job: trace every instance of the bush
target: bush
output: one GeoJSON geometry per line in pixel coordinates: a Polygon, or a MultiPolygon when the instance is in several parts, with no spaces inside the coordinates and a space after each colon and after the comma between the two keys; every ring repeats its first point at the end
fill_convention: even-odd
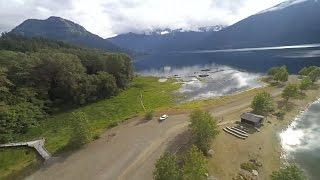
{"type": "Polygon", "coordinates": [[[147,120],[152,120],[154,116],[154,111],[152,110],[148,111],[147,111],[144,117],[146,121],[147,120]]]}
{"type": "Polygon", "coordinates": [[[270,69],[269,68],[268,75],[271,75],[275,81],[280,82],[284,82],[288,81],[288,78],[289,74],[286,66],[283,66],[279,67],[274,67],[270,69]]]}
{"type": "Polygon", "coordinates": [[[279,111],[275,113],[275,117],[276,116],[278,120],[283,120],[284,118],[286,113],[283,111],[279,111]]]}
{"type": "Polygon", "coordinates": [[[312,85],[313,84],[312,80],[308,77],[306,77],[302,79],[299,85],[299,88],[301,91],[309,89],[312,85]]]}
{"type": "Polygon", "coordinates": [[[78,147],[83,145],[89,142],[92,138],[88,121],[86,114],[80,111],[81,112],[72,113],[71,124],[70,123],[72,130],[72,136],[70,140],[70,144],[73,146],[78,147]]]}
{"type": "Polygon", "coordinates": [[[190,126],[193,136],[194,134],[195,139],[195,143],[198,148],[205,154],[207,154],[207,153],[210,148],[210,141],[219,133],[217,123],[215,119],[207,112],[206,112],[199,110],[195,110],[197,111],[192,112],[190,116],[190,126]]]}
{"type": "Polygon", "coordinates": [[[308,66],[310,67],[306,67],[299,71],[299,75],[304,76],[308,76],[312,82],[316,82],[320,77],[320,68],[316,66],[308,66]]]}
{"type": "Polygon", "coordinates": [[[192,146],[185,156],[184,158],[183,173],[183,179],[188,180],[204,180],[207,178],[206,175],[207,171],[208,173],[206,166],[206,159],[202,152],[195,146],[192,146]]]}
{"type": "Polygon", "coordinates": [[[290,84],[286,86],[282,93],[282,97],[283,97],[286,103],[288,103],[289,99],[292,98],[297,98],[298,96],[298,86],[295,84],[290,84]]]}
{"type": "Polygon", "coordinates": [[[271,178],[273,180],[305,180],[306,178],[303,172],[297,166],[293,165],[289,166],[288,166],[272,173],[271,178]]]}
{"type": "Polygon", "coordinates": [[[308,76],[310,73],[312,71],[320,67],[314,66],[308,66],[310,67],[305,67],[299,71],[299,75],[304,76],[308,76]]]}
{"type": "Polygon", "coordinates": [[[157,180],[176,180],[181,179],[181,175],[179,167],[177,162],[177,158],[175,155],[168,153],[166,153],[159,158],[161,159],[158,159],[155,165],[155,169],[153,173],[154,175],[154,179],[157,180]]]}
{"type": "Polygon", "coordinates": [[[257,170],[260,168],[258,166],[251,162],[245,162],[247,163],[243,163],[240,165],[241,169],[251,172],[253,171],[251,170],[257,170]]]}
{"type": "Polygon", "coordinates": [[[310,75],[308,75],[312,82],[315,82],[319,80],[320,76],[320,68],[316,68],[318,69],[315,69],[308,74],[310,75]]]}

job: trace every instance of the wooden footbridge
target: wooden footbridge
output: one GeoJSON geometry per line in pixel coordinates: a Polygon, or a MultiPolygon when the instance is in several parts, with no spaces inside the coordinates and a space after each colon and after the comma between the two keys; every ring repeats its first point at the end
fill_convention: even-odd
{"type": "Polygon", "coordinates": [[[28,147],[34,148],[44,160],[46,160],[50,159],[51,156],[49,152],[45,149],[44,145],[45,141],[45,139],[40,139],[38,140],[26,142],[9,143],[7,144],[0,144],[0,148],[11,147],[27,146],[28,147]]]}

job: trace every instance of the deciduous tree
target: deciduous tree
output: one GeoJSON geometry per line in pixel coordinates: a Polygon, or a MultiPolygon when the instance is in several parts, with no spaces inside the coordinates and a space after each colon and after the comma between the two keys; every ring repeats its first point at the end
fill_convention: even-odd
{"type": "Polygon", "coordinates": [[[207,112],[201,111],[202,110],[197,110],[193,112],[192,112],[190,116],[190,127],[195,138],[195,143],[200,150],[205,154],[207,153],[210,148],[210,141],[219,133],[218,128],[216,120],[207,112]]]}
{"type": "Polygon", "coordinates": [[[299,89],[297,85],[295,84],[290,84],[286,86],[282,93],[282,97],[283,97],[286,103],[288,103],[289,99],[292,98],[296,98],[298,95],[298,89],[299,89]]]}
{"type": "Polygon", "coordinates": [[[182,179],[181,176],[181,174],[179,166],[177,162],[177,158],[176,156],[172,154],[167,152],[158,159],[155,165],[155,169],[153,173],[154,177],[155,180],[178,180],[182,179]]]}
{"type": "Polygon", "coordinates": [[[184,158],[183,173],[183,179],[186,180],[204,180],[208,177],[206,177],[206,173],[208,173],[208,171],[206,167],[206,159],[202,152],[196,146],[192,146],[185,156],[184,158]]]}
{"type": "Polygon", "coordinates": [[[251,108],[253,109],[254,113],[261,115],[267,115],[272,111],[274,110],[274,102],[271,95],[270,94],[266,92],[262,92],[255,96],[251,104],[251,108]]]}

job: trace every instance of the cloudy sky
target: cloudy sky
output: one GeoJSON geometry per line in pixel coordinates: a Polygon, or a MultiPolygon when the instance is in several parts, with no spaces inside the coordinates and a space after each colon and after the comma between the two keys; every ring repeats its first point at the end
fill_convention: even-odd
{"type": "Polygon", "coordinates": [[[169,28],[174,29],[178,28],[189,29],[195,29],[202,26],[219,25],[229,25],[258,12],[282,2],[286,0],[0,0],[0,32],[9,31],[16,26],[25,20],[30,18],[39,19],[45,19],[51,16],[59,16],[73,21],[82,25],[88,30],[105,38],[119,34],[129,32],[139,32],[159,28],[169,28]]]}

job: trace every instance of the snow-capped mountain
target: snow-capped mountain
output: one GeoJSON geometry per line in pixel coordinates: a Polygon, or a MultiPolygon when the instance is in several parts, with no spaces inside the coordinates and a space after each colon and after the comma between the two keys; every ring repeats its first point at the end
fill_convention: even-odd
{"type": "Polygon", "coordinates": [[[301,44],[318,43],[320,42],[320,2],[317,0],[290,0],[258,13],[243,20],[218,32],[210,34],[207,38],[200,43],[192,46],[191,49],[212,49],[235,48],[242,48],[255,47],[270,46],[293,45],[301,44]]]}
{"type": "Polygon", "coordinates": [[[178,29],[179,30],[162,29],[150,31],[152,33],[139,34],[131,33],[120,35],[109,40],[116,45],[137,51],[144,52],[166,51],[218,49],[233,48],[244,48],[270,46],[295,45],[301,44],[320,43],[320,0],[289,0],[263,11],[262,11],[228,27],[221,27],[217,26],[200,28],[190,31],[178,29]]]}
{"type": "Polygon", "coordinates": [[[161,35],[172,34],[184,32],[216,32],[221,30],[225,28],[227,26],[221,25],[216,25],[212,26],[205,26],[192,29],[181,29],[183,28],[175,29],[166,28],[164,29],[160,29],[148,30],[141,33],[137,33],[137,34],[152,35],[161,35]]]}
{"type": "Polygon", "coordinates": [[[107,39],[113,43],[121,47],[133,50],[139,52],[148,52],[163,51],[167,51],[183,49],[186,45],[191,44],[194,42],[198,42],[208,35],[213,32],[217,32],[226,27],[221,25],[217,25],[215,26],[200,27],[192,30],[182,29],[171,29],[167,28],[163,29],[158,29],[150,30],[139,33],[132,33],[122,34],[112,38],[107,39]]]}
{"type": "Polygon", "coordinates": [[[214,25],[216,26],[207,26],[198,28],[198,31],[203,32],[217,32],[222,30],[228,26],[218,25],[214,25]]]}
{"type": "MultiPolygon", "coordinates": [[[[289,6],[298,5],[300,3],[302,3],[307,1],[309,0],[290,0],[283,2],[275,6],[268,9],[264,10],[257,14],[261,14],[269,12],[281,10],[287,8],[291,7],[289,6]]],[[[316,2],[319,0],[313,0],[316,2]]]]}

